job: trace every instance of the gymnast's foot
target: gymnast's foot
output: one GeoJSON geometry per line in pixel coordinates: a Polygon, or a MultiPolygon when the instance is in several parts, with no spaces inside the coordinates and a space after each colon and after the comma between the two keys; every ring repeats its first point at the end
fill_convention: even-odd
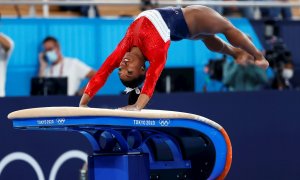
{"type": "Polygon", "coordinates": [[[255,60],[255,65],[264,69],[267,69],[269,66],[269,62],[263,57],[264,58],[255,60]]]}
{"type": "Polygon", "coordinates": [[[235,58],[235,62],[238,64],[243,65],[241,66],[246,66],[250,64],[253,64],[254,62],[254,57],[246,52],[240,49],[239,49],[234,57],[235,58]]]}

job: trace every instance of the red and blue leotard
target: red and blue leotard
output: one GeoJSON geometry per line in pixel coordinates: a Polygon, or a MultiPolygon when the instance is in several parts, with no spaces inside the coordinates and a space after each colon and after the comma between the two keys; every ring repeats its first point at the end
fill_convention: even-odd
{"type": "Polygon", "coordinates": [[[94,96],[99,89],[103,86],[111,72],[115,69],[119,67],[120,63],[126,52],[130,51],[132,47],[138,47],[146,58],[149,61],[150,65],[146,73],[146,77],[141,93],[151,97],[155,89],[156,83],[164,67],[166,62],[168,49],[170,45],[170,35],[171,35],[169,26],[166,24],[165,19],[161,14],[159,10],[147,10],[149,11],[142,12],[136,19],[129,27],[124,38],[123,38],[114,51],[106,60],[100,68],[96,74],[90,81],[85,89],[85,93],[92,97],[94,96]]]}

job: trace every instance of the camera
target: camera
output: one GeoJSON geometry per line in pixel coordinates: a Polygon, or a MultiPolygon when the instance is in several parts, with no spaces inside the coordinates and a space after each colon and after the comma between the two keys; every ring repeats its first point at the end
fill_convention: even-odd
{"type": "Polygon", "coordinates": [[[271,67],[275,70],[277,71],[281,71],[283,68],[285,64],[292,62],[292,58],[291,53],[287,48],[283,41],[279,38],[278,37],[275,41],[271,42],[272,49],[266,51],[266,58],[269,62],[271,67]]]}
{"type": "Polygon", "coordinates": [[[209,75],[210,79],[212,79],[218,81],[222,81],[223,77],[223,68],[224,64],[226,61],[226,55],[222,55],[224,56],[220,59],[210,59],[208,64],[206,65],[207,69],[207,74],[209,75]]]}

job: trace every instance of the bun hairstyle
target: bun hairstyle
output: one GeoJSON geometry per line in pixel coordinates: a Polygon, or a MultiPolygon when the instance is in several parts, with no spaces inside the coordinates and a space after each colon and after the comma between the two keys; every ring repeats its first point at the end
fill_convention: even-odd
{"type": "Polygon", "coordinates": [[[129,94],[128,101],[128,105],[132,105],[135,104],[140,94],[140,93],[137,93],[138,90],[139,92],[141,91],[141,88],[137,87],[139,89],[137,90],[132,90],[129,94]]]}
{"type": "Polygon", "coordinates": [[[140,94],[141,88],[138,87],[143,83],[145,79],[145,75],[142,75],[137,78],[130,81],[125,81],[121,79],[122,84],[127,87],[125,91],[127,95],[127,93],[129,93],[128,104],[128,105],[132,105],[135,104],[140,94]]]}

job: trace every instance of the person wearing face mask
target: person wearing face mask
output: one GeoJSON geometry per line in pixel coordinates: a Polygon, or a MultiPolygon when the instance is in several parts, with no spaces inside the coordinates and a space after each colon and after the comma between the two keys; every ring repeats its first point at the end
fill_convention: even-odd
{"type": "Polygon", "coordinates": [[[50,77],[54,78],[67,77],[68,81],[68,96],[78,95],[82,95],[84,88],[80,90],[80,84],[85,78],[89,79],[93,77],[96,72],[90,67],[85,64],[78,59],[68,57],[64,57],[61,52],[59,43],[56,38],[52,37],[46,37],[43,42],[43,51],[39,55],[39,65],[40,63],[39,72],[39,77],[50,77]]]}
{"type": "Polygon", "coordinates": [[[293,86],[290,81],[292,78],[294,74],[294,70],[293,63],[291,62],[286,62],[288,63],[284,64],[283,69],[282,68],[281,73],[277,74],[277,75],[274,80],[272,84],[272,88],[274,89],[281,90],[293,89],[293,86]]]}
{"type": "Polygon", "coordinates": [[[281,74],[284,81],[284,85],[285,89],[292,89],[292,83],[291,85],[290,81],[293,76],[294,72],[293,68],[293,64],[290,62],[286,64],[285,64],[281,74]]]}
{"type": "Polygon", "coordinates": [[[7,63],[9,59],[14,47],[14,43],[12,39],[6,35],[2,33],[0,33],[0,97],[4,97],[5,95],[5,87],[6,75],[7,63]]]}

